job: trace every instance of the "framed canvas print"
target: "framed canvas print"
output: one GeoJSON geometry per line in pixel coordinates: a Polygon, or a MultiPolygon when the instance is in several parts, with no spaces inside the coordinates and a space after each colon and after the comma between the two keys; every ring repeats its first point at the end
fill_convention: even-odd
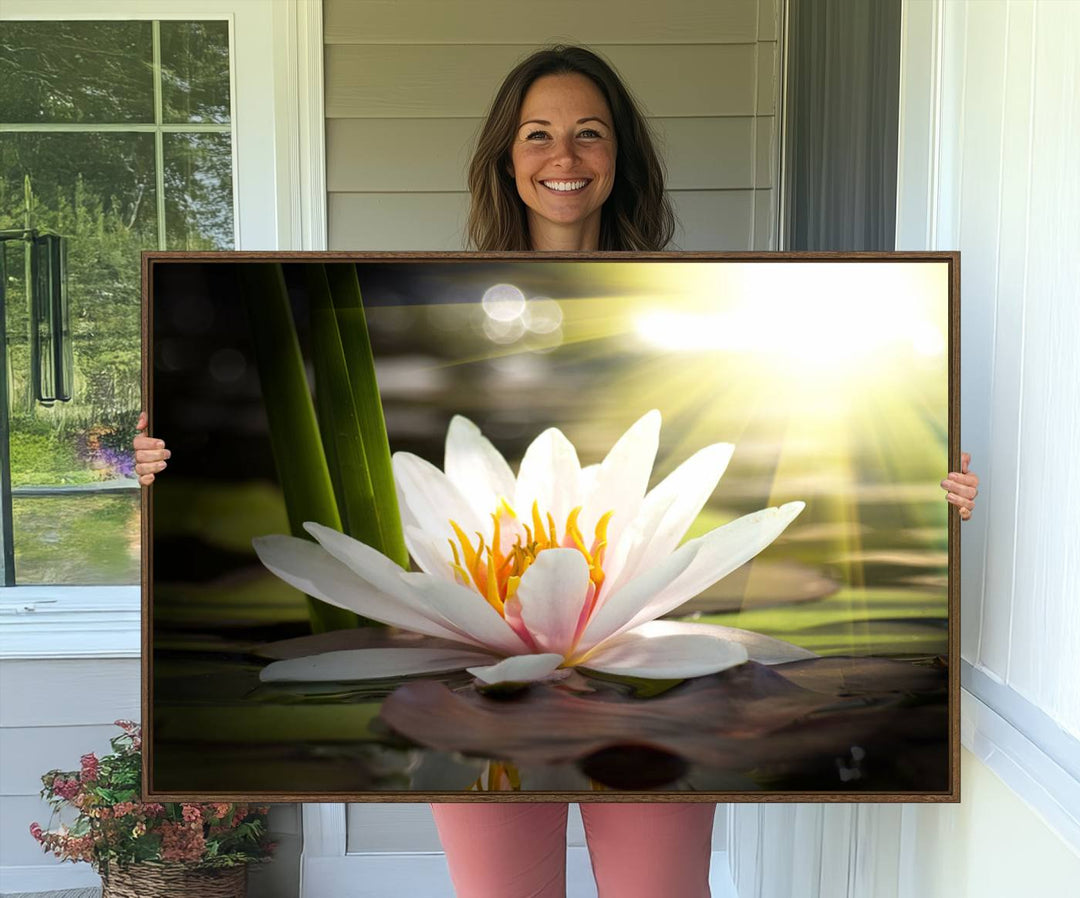
{"type": "Polygon", "coordinates": [[[143,498],[145,790],[154,798],[413,801],[648,800],[958,800],[958,521],[937,484],[958,462],[958,254],[197,254],[144,254],[144,393],[153,433],[173,454],[143,498]]]}

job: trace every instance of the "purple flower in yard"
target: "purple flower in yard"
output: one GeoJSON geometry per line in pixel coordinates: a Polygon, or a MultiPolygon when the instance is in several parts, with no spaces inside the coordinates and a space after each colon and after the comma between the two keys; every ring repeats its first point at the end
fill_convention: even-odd
{"type": "Polygon", "coordinates": [[[134,457],[132,451],[114,449],[103,445],[96,453],[96,463],[109,474],[106,479],[125,478],[135,478],[134,465],[134,457]]]}

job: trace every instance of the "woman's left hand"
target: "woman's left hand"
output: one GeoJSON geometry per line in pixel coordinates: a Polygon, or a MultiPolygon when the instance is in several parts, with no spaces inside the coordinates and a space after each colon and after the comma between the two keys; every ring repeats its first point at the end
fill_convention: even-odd
{"type": "Polygon", "coordinates": [[[961,453],[961,472],[949,472],[946,479],[941,482],[941,487],[947,491],[946,500],[957,506],[961,520],[966,520],[970,519],[978,491],[979,477],[975,474],[969,472],[970,453],[961,453]]]}

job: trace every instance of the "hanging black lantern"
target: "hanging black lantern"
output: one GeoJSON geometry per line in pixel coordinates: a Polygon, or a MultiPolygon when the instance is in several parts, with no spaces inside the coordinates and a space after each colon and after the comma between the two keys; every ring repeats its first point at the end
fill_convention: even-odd
{"type": "Polygon", "coordinates": [[[37,400],[47,406],[59,401],[70,401],[73,387],[73,360],[67,291],[66,240],[56,235],[33,236],[30,247],[31,257],[31,378],[37,400]]]}

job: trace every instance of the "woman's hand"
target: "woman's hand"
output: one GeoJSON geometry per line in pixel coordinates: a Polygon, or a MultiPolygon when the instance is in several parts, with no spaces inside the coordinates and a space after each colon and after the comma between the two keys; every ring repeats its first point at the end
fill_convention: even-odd
{"type": "Polygon", "coordinates": [[[171,452],[165,448],[165,441],[141,435],[148,425],[146,412],[141,412],[137,425],[138,436],[134,437],[133,444],[135,452],[135,471],[138,476],[139,483],[144,486],[149,485],[155,478],[155,474],[165,469],[167,465],[166,460],[171,456],[171,452]]]}
{"type": "Polygon", "coordinates": [[[961,472],[949,472],[946,479],[941,482],[941,487],[947,491],[946,500],[958,507],[960,518],[965,521],[970,519],[978,491],[979,477],[975,474],[969,472],[970,453],[961,453],[961,472]]]}

